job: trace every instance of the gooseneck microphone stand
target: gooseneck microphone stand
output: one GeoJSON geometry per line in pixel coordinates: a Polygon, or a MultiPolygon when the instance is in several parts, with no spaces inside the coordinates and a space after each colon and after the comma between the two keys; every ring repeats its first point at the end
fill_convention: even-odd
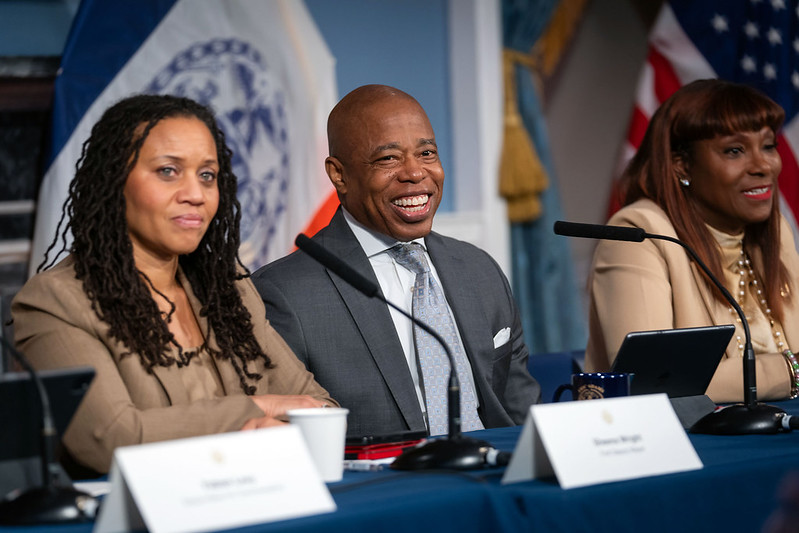
{"type": "Polygon", "coordinates": [[[1,343],[31,377],[41,408],[42,427],[41,442],[41,486],[34,487],[21,492],[14,491],[0,502],[0,525],[18,525],[59,524],[93,521],[98,505],[97,501],[93,496],[70,487],[62,486],[58,483],[58,470],[55,458],[55,448],[58,442],[58,436],[53,420],[48,393],[40,378],[24,356],[15,350],[5,338],[0,337],[1,343]]]}
{"type": "Polygon", "coordinates": [[[755,358],[748,321],[741,307],[735,299],[698,256],[692,248],[678,239],[668,236],[648,233],[641,228],[586,224],[558,221],[554,225],[554,232],[559,235],[588,238],[637,242],[641,242],[645,239],[658,239],[674,243],[683,247],[691,258],[702,270],[720,291],[739,316],[744,332],[745,338],[743,364],[743,396],[744,402],[717,409],[698,420],[689,430],[694,433],[717,434],[721,435],[771,433],[790,430],[794,423],[783,409],[757,402],[755,358]]]}
{"type": "Polygon", "coordinates": [[[299,234],[295,241],[297,247],[367,296],[376,298],[399,312],[432,336],[441,344],[447,355],[450,365],[450,372],[448,386],[448,434],[446,438],[430,440],[419,446],[406,450],[391,464],[391,468],[399,470],[448,469],[472,469],[484,467],[487,462],[487,454],[492,448],[488,442],[461,435],[460,399],[460,386],[454,358],[444,339],[432,328],[382,296],[377,285],[363,276],[326,249],[303,234],[299,234]]]}

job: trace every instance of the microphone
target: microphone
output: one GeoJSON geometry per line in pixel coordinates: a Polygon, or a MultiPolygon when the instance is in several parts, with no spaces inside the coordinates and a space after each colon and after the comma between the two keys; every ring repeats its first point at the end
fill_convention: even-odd
{"type": "Polygon", "coordinates": [[[418,446],[406,450],[391,463],[391,468],[399,470],[417,470],[443,468],[464,470],[482,467],[487,463],[486,458],[490,444],[481,440],[463,436],[461,432],[460,399],[460,386],[454,358],[444,339],[435,330],[383,296],[378,289],[377,285],[362,275],[325,248],[312,240],[301,232],[295,239],[295,244],[298,248],[368,297],[374,297],[396,310],[415,324],[435,338],[444,349],[450,364],[450,371],[448,387],[448,434],[446,438],[426,441],[418,446]]]}
{"type": "Polygon", "coordinates": [[[33,381],[42,412],[42,436],[41,465],[42,485],[21,492],[13,491],[0,502],[0,525],[26,525],[75,523],[93,521],[99,504],[95,497],[71,487],[60,486],[58,482],[59,470],[54,451],[59,440],[51,411],[49,397],[41,379],[25,357],[12,346],[4,337],[0,336],[0,341],[9,354],[13,356],[30,376],[33,381]]]}
{"type": "Polygon", "coordinates": [[[646,235],[644,230],[639,228],[578,223],[562,221],[556,221],[554,224],[554,232],[559,235],[597,239],[642,242],[646,235]]]}
{"type": "Polygon", "coordinates": [[[682,246],[694,261],[721,292],[740,317],[745,337],[743,364],[743,392],[744,402],[720,408],[704,416],[691,426],[689,431],[697,433],[732,435],[737,434],[755,434],[774,433],[791,430],[783,420],[786,415],[783,409],[757,402],[755,358],[749,325],[743,310],[726,288],[713,274],[692,248],[678,239],[668,236],[648,233],[641,228],[586,224],[557,221],[554,225],[554,232],[559,235],[576,237],[641,242],[646,238],[668,241],[682,246]]]}

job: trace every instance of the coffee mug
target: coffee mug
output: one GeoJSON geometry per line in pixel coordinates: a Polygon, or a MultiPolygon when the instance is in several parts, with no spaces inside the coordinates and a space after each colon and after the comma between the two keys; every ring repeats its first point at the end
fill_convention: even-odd
{"type": "Polygon", "coordinates": [[[571,390],[573,400],[586,400],[628,396],[630,395],[630,385],[633,374],[625,373],[578,373],[571,376],[571,384],[565,384],[561,385],[556,389],[553,400],[555,402],[560,401],[561,394],[566,390],[571,390]]]}

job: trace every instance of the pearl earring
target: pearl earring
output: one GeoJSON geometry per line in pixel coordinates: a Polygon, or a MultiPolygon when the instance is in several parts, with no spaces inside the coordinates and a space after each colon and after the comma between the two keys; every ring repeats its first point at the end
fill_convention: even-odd
{"type": "Polygon", "coordinates": [[[678,180],[683,187],[689,187],[691,182],[690,181],[690,180],[686,178],[682,178],[678,180]]]}

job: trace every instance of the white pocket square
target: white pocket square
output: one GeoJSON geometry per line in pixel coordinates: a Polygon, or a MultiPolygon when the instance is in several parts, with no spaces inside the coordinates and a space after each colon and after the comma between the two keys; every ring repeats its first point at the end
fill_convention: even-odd
{"type": "Polygon", "coordinates": [[[493,338],[493,344],[495,349],[505,344],[509,341],[510,337],[510,326],[502,329],[498,332],[496,334],[493,338]]]}

